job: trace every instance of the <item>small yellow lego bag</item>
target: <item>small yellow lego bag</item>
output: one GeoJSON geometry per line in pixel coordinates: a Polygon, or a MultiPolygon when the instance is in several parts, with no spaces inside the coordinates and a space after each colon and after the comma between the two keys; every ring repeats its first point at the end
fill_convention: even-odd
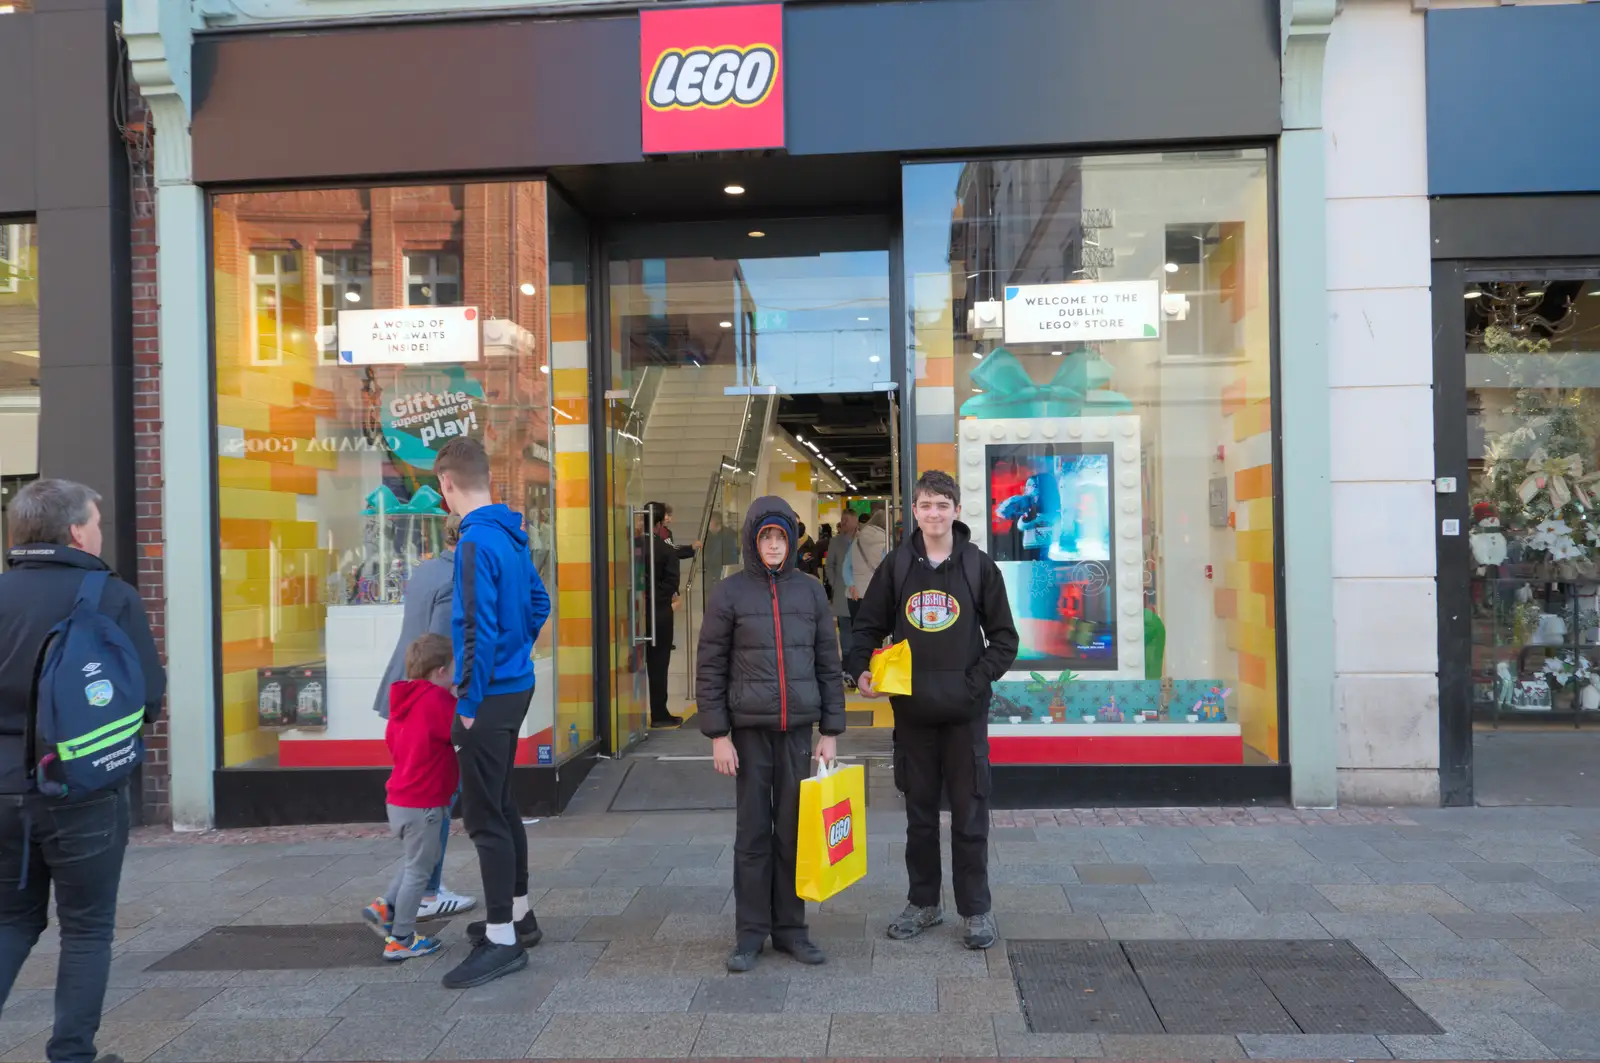
{"type": "Polygon", "coordinates": [[[876,651],[870,660],[870,674],[874,692],[884,695],[910,696],[912,692],[912,659],[911,648],[908,641],[900,641],[883,650],[876,651]]]}
{"type": "Polygon", "coordinates": [[[823,902],[866,876],[867,868],[865,805],[865,772],[861,765],[840,766],[820,764],[816,776],[802,781],[800,790],[799,835],[796,862],[796,892],[804,901],[823,902]]]}

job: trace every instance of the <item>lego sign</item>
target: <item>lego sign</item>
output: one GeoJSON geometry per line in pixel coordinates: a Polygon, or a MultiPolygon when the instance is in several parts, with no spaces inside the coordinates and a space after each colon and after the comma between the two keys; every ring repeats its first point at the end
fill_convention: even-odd
{"type": "Polygon", "coordinates": [[[826,838],[829,865],[835,865],[854,852],[854,840],[852,806],[850,800],[846,799],[823,811],[826,838]]]}
{"type": "Polygon", "coordinates": [[[641,11],[640,18],[643,153],[651,155],[782,148],[785,141],[783,66],[783,12],[781,3],[641,11]]]}

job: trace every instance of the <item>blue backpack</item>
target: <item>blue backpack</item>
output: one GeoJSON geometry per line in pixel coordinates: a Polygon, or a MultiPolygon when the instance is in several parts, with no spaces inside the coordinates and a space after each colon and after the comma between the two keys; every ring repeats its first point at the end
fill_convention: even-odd
{"type": "Polygon", "coordinates": [[[145,756],[142,735],[146,686],[141,664],[132,642],[113,619],[99,610],[109,572],[90,572],[82,582],[70,614],[50,631],[42,648],[36,683],[35,749],[39,754],[34,777],[40,791],[51,796],[111,788],[132,773],[145,756]]]}

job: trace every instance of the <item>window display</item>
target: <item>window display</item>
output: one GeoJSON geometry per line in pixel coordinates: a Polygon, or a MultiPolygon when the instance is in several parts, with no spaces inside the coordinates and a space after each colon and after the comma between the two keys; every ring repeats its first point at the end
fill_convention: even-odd
{"type": "Polygon", "coordinates": [[[19,222],[0,222],[0,555],[7,541],[5,517],[10,501],[19,490],[38,476],[40,388],[38,243],[34,224],[19,222]]]}
{"type": "MultiPolygon", "coordinates": [[[[462,435],[483,441],[491,458],[494,496],[522,514],[541,579],[555,592],[556,492],[565,448],[586,462],[584,439],[559,436],[552,421],[587,402],[586,381],[566,374],[552,380],[545,185],[530,183],[232,193],[214,198],[215,320],[221,590],[222,762],[225,767],[358,767],[387,765],[380,686],[410,609],[429,607],[407,594],[419,569],[450,554],[446,512],[432,468],[439,448],[462,435]]],[[[562,616],[558,605],[535,648],[536,692],[519,749],[519,763],[554,763],[592,735],[592,714],[556,723],[561,684],[554,662],[562,616]]],[[[587,562],[587,518],[568,522],[563,543],[587,562]]]]}
{"type": "Polygon", "coordinates": [[[993,756],[998,763],[1247,764],[1281,760],[1267,155],[1262,149],[918,164],[903,168],[906,281],[911,323],[917,473],[936,467],[953,473],[962,487],[962,520],[1003,572],[1022,642],[1014,670],[995,686],[991,718],[993,756]]]}

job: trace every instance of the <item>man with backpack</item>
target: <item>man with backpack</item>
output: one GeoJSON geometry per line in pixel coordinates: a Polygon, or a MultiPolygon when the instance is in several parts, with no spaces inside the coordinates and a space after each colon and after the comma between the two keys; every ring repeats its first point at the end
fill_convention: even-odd
{"type": "MultiPolygon", "coordinates": [[[[39,480],[21,489],[8,510],[12,546],[8,570],[0,575],[0,1010],[45,925],[53,885],[61,940],[56,987],[54,1033],[45,1050],[51,1063],[88,1063],[96,1059],[94,1047],[109,973],[119,883],[130,823],[129,778],[143,758],[142,726],[158,717],[165,690],[165,675],[139,594],[101,562],[100,496],[88,487],[65,480],[39,480]]],[[[101,1063],[121,1063],[108,1054],[101,1063]]]]}
{"type": "Polygon", "coordinates": [[[990,783],[988,720],[992,684],[1005,675],[1017,656],[1019,641],[1001,571],[971,540],[968,526],[955,519],[960,505],[959,486],[949,474],[931,469],[918,479],[911,494],[917,530],[875,570],[855,619],[848,666],[864,696],[876,697],[869,669],[872,653],[889,637],[910,642],[912,666],[911,695],[894,698],[894,782],[906,798],[908,906],[887,928],[888,937],[905,941],[942,922],[939,823],[942,796],[948,793],[951,815],[952,877],[958,912],[965,922],[964,944],[971,949],[990,949],[998,940],[987,873],[990,783]]]}

